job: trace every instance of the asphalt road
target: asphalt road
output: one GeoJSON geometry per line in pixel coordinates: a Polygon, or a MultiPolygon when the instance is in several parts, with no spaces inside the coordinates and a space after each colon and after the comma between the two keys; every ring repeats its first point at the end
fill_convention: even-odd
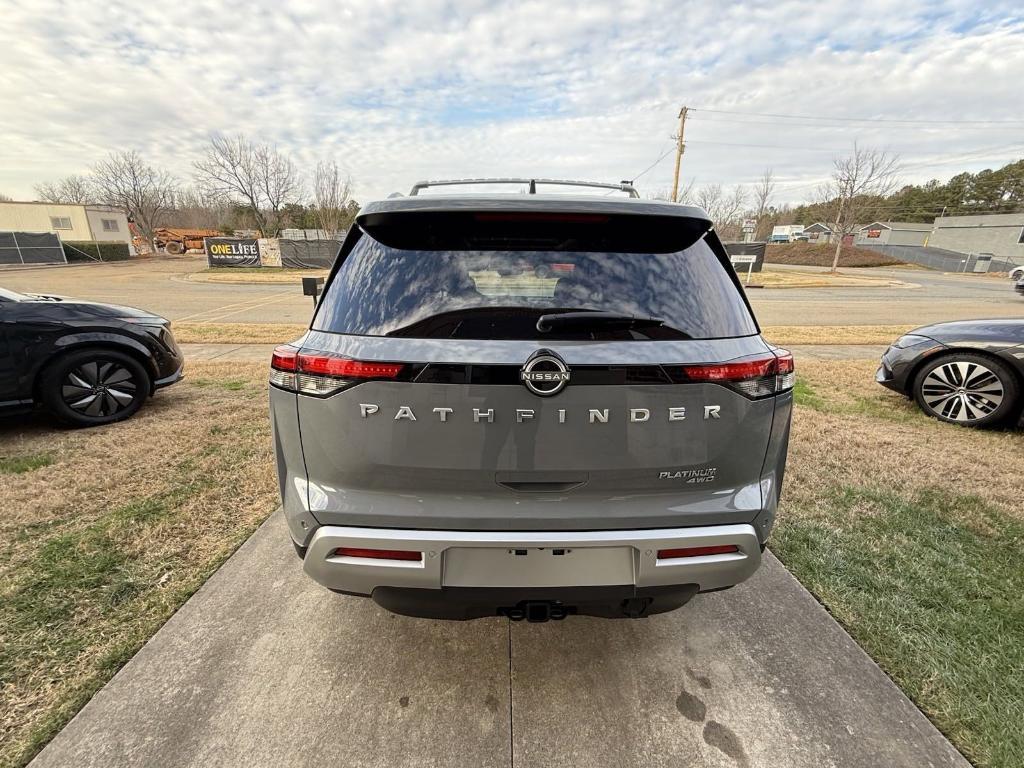
{"type": "MultiPolygon", "coordinates": [[[[920,324],[962,319],[1008,317],[1024,317],[1024,299],[1015,293],[1010,280],[980,275],[947,274],[921,269],[902,269],[882,268],[849,270],[853,274],[898,280],[911,285],[904,287],[751,289],[749,293],[758,320],[763,325],[875,325],[920,324]]],[[[811,272],[819,269],[771,265],[772,269],[811,272]]]]}
{"type": "MultiPolygon", "coordinates": [[[[306,323],[311,318],[311,300],[301,294],[301,285],[250,285],[218,284],[188,281],[187,275],[206,266],[201,256],[121,263],[0,270],[0,286],[15,290],[58,294],[143,307],[177,321],[266,323],[306,323]]],[[[992,317],[1024,317],[1024,300],[1013,291],[1009,280],[973,275],[946,275],[925,270],[864,269],[856,273],[888,277],[913,284],[907,287],[751,289],[748,293],[761,325],[844,325],[921,324],[946,320],[992,317]]]]}
{"type": "Polygon", "coordinates": [[[149,768],[188,766],[504,766],[632,766],[912,768],[969,765],[818,604],[772,556],[752,580],[729,591],[699,597],[678,612],[633,622],[578,618],[536,625],[493,619],[464,623],[409,619],[388,614],[367,600],[334,595],[306,579],[292,551],[282,516],[274,514],[35,759],[32,768],[145,766],[149,768]]]}

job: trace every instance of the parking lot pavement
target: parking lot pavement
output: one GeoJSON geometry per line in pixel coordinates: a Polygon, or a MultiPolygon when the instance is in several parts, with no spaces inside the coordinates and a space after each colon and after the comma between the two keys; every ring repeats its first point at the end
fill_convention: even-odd
{"type": "Polygon", "coordinates": [[[206,268],[205,257],[190,255],[178,257],[163,257],[134,261],[38,268],[0,269],[0,287],[31,293],[45,293],[144,308],[175,321],[227,323],[307,323],[312,315],[309,297],[302,295],[301,284],[297,278],[293,284],[225,284],[187,281],[187,274],[206,268]]]}
{"type": "MultiPolygon", "coordinates": [[[[24,292],[57,294],[145,308],[176,321],[224,323],[307,323],[311,317],[311,300],[302,294],[300,283],[249,285],[189,281],[186,275],[205,268],[205,258],[193,255],[113,263],[27,268],[0,269],[0,287],[24,292]]],[[[922,324],[947,320],[1024,316],[1024,302],[1014,293],[1010,281],[975,275],[950,275],[924,270],[871,269],[850,271],[867,276],[911,280],[920,287],[864,288],[807,288],[751,290],[749,297],[761,325],[859,325],[922,324]]]]}
{"type": "Polygon", "coordinates": [[[588,766],[967,766],[966,762],[772,556],[752,580],[732,590],[699,597],[680,611],[635,622],[574,618],[540,625],[512,624],[497,618],[460,624],[392,617],[369,601],[333,595],[307,580],[292,552],[281,514],[275,514],[115,677],[44,750],[31,766],[294,766],[316,764],[355,766],[588,766]]]}

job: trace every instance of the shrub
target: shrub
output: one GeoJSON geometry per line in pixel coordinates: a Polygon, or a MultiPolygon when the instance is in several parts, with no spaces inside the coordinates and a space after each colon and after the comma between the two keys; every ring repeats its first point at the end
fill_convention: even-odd
{"type": "Polygon", "coordinates": [[[129,245],[124,242],[76,241],[67,241],[62,243],[64,248],[64,252],[68,262],[111,261],[122,261],[130,258],[129,245]]]}

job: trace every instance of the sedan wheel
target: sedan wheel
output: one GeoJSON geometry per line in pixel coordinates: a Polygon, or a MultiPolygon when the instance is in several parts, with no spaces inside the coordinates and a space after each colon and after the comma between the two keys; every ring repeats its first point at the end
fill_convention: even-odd
{"type": "Polygon", "coordinates": [[[65,403],[70,409],[88,416],[111,416],[128,407],[133,403],[138,391],[138,385],[129,370],[115,362],[107,361],[93,361],[84,364],[67,373],[62,386],[62,397],[65,403]]]}
{"type": "Polygon", "coordinates": [[[103,349],[86,349],[70,353],[58,359],[45,370],[40,382],[40,391],[44,403],[51,412],[61,420],[77,426],[94,426],[122,420],[134,414],[141,406],[150,393],[150,378],[144,367],[133,357],[116,351],[103,349]]]}
{"type": "Polygon", "coordinates": [[[1011,372],[999,362],[980,355],[965,354],[944,357],[925,367],[917,377],[914,388],[914,396],[920,407],[928,414],[946,422],[979,427],[990,426],[1002,421],[1015,409],[1018,394],[1016,382],[1011,372]]]}

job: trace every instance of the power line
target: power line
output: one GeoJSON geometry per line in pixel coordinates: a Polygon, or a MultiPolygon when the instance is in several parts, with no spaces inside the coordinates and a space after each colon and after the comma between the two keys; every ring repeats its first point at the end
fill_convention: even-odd
{"type": "Polygon", "coordinates": [[[691,139],[687,143],[693,143],[726,146],[762,148],[773,148],[803,151],[845,152],[850,148],[841,148],[807,147],[803,146],[742,143],[723,142],[691,139]]]}
{"type": "MultiPolygon", "coordinates": [[[[974,209],[962,203],[954,202],[943,205],[925,206],[916,206],[912,204],[896,205],[898,204],[876,205],[866,201],[858,206],[867,213],[903,211],[909,214],[916,213],[931,215],[936,212],[940,213],[944,210],[957,209],[967,209],[972,214],[1014,214],[1020,211],[1001,209],[974,209]]],[[[836,204],[834,199],[830,201],[803,203],[795,207],[811,208],[836,204]]],[[[1020,208],[1020,204],[1011,204],[1010,208],[1020,208]]]]}
{"type": "Polygon", "coordinates": [[[975,125],[1024,125],[1024,120],[950,120],[916,119],[874,118],[862,118],[842,116],[795,115],[776,113],[762,113],[700,108],[691,108],[695,111],[721,114],[788,119],[795,119],[819,121],[913,124],[952,124],[975,125]]]}
{"type": "MultiPolygon", "coordinates": [[[[695,114],[690,118],[698,120],[703,124],[733,125],[737,126],[748,125],[757,125],[795,127],[801,127],[816,130],[835,130],[848,131],[852,130],[883,129],[890,131],[898,130],[929,131],[936,132],[947,126],[936,124],[930,127],[926,124],[879,124],[835,122],[815,123],[789,121],[785,120],[752,120],[727,118],[722,119],[695,114]]],[[[989,129],[1008,130],[1018,126],[997,124],[993,125],[979,125],[963,125],[964,130],[980,130],[989,129]]]]}
{"type": "Polygon", "coordinates": [[[675,145],[670,145],[657,159],[641,172],[633,176],[632,181],[635,185],[635,182],[654,168],[666,157],[673,151],[675,145]]]}

